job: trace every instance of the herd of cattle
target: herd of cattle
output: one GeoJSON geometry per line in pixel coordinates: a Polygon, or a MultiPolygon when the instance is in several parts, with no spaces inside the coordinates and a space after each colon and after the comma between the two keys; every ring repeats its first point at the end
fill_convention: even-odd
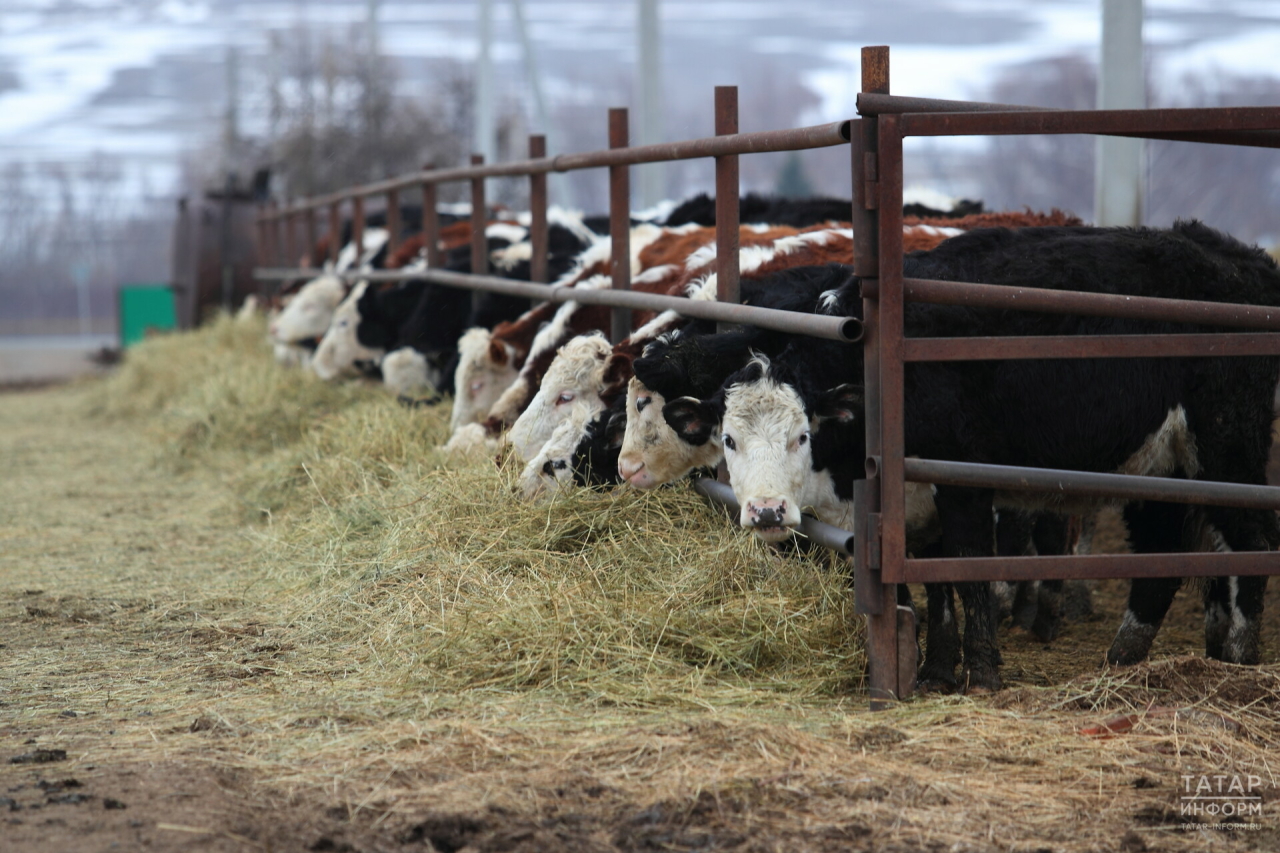
{"type": "MultiPolygon", "coordinates": [[[[724,462],[746,527],[766,542],[788,539],[806,512],[832,525],[851,527],[853,482],[864,475],[863,347],[749,327],[720,332],[709,322],[636,310],[629,339],[608,343],[609,309],[572,302],[537,304],[415,280],[348,286],[335,270],[425,269],[423,237],[407,234],[390,256],[386,230],[370,226],[327,272],[301,286],[272,312],[268,331],[279,361],[306,367],[325,379],[376,374],[407,404],[453,403],[448,454],[508,452],[522,464],[521,490],[532,501],[566,489],[615,484],[649,490],[724,462]]],[[[961,361],[907,365],[905,384],[906,451],[924,458],[1264,484],[1280,357],[961,361]]],[[[964,209],[903,211],[907,277],[1280,306],[1280,269],[1267,253],[1192,221],[1166,229],[1100,229],[1061,213],[987,213],[970,202],[964,209]]],[[[739,240],[742,302],[793,311],[861,318],[863,304],[846,201],[818,199],[785,201],[749,196],[742,200],[739,240]]],[[[1088,548],[1089,519],[1105,501],[908,483],[908,547],[916,557],[1080,553],[1088,548]]],[[[932,689],[998,690],[1000,593],[991,583],[927,584],[927,641],[919,682],[932,689]],[[957,591],[965,611],[963,640],[953,607],[957,591]]],[[[630,235],[632,288],[639,291],[713,301],[717,291],[714,202],[701,195],[672,209],[661,222],[633,221],[630,235]]],[[[1123,507],[1130,546],[1138,553],[1277,549],[1280,529],[1273,511],[1146,502],[1123,507]]],[[[1152,321],[1054,315],[911,303],[904,318],[908,336],[1100,335],[1217,330],[1152,321]]],[[[1220,660],[1257,664],[1265,577],[1214,578],[1204,584],[1206,653],[1220,660]]],[[[611,242],[590,220],[553,208],[550,213],[549,268],[554,286],[581,289],[610,287],[611,242]]],[[[1123,665],[1143,660],[1181,582],[1176,579],[1136,579],[1108,661],[1123,665]]],[[[531,255],[527,219],[494,220],[485,228],[493,275],[529,280],[531,255]]],[[[1043,581],[1014,612],[1041,638],[1058,633],[1063,584],[1043,581]]],[[[441,229],[441,255],[448,270],[470,272],[470,224],[461,219],[441,229]]]]}

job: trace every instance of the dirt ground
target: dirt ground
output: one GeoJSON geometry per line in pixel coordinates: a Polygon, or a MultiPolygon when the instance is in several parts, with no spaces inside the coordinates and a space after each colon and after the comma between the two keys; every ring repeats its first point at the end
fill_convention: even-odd
{"type": "Polygon", "coordinates": [[[1100,584],[1092,620],[1073,624],[1049,647],[1022,636],[1003,636],[1007,690],[989,698],[921,697],[874,715],[858,693],[805,703],[762,693],[736,707],[637,709],[584,706],[543,694],[479,693],[474,697],[414,692],[375,701],[345,687],[341,659],[314,667],[300,652],[317,634],[285,619],[279,591],[264,576],[255,530],[226,506],[234,501],[226,475],[195,468],[179,475],[158,466],[153,435],[87,419],[75,387],[0,393],[0,849],[17,853],[56,851],[602,851],[719,850],[1015,851],[1280,850],[1280,793],[1273,771],[1280,756],[1280,589],[1269,589],[1264,668],[1235,668],[1203,660],[1199,608],[1193,595],[1180,594],[1148,665],[1105,678],[1100,665],[1124,605],[1124,583],[1100,584]],[[1262,811],[1253,830],[1228,831],[1178,813],[1185,777],[1256,775],[1262,811]]]}

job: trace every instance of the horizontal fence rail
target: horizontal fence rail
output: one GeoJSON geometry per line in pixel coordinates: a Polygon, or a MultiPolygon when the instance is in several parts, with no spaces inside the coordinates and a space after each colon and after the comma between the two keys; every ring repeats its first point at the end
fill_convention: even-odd
{"type": "Polygon", "coordinates": [[[1021,359],[1163,358],[1172,357],[1234,357],[1280,355],[1280,334],[1180,334],[966,337],[960,338],[903,338],[901,355],[906,362],[928,362],[989,361],[1021,359]]]}
{"type": "Polygon", "coordinates": [[[1280,331],[1280,307],[1125,295],[910,278],[903,278],[903,295],[906,301],[1050,313],[1175,322],[1266,330],[1280,331]]]}
{"type": "MultiPolygon", "coordinates": [[[[855,540],[854,534],[846,530],[823,522],[807,514],[801,514],[800,534],[819,545],[849,557],[853,556],[855,540]]],[[[692,480],[695,491],[712,500],[725,506],[733,513],[740,513],[740,506],[736,499],[730,486],[707,477],[697,477],[692,480]]]]}
{"type": "Polygon", "coordinates": [[[1036,492],[1067,496],[1096,496],[1129,500],[1154,500],[1167,502],[1280,510],[1280,487],[1144,476],[1023,467],[912,458],[904,459],[904,476],[908,481],[941,485],[966,486],[1036,492]]]}
{"type": "MultiPolygon", "coordinates": [[[[738,304],[696,300],[664,295],[606,289],[585,289],[535,284],[496,277],[429,269],[414,271],[350,271],[334,274],[347,280],[366,280],[372,282],[393,282],[409,280],[422,280],[465,289],[480,290],[536,300],[561,303],[568,302],[662,312],[671,311],[689,318],[756,326],[793,334],[801,334],[848,343],[860,342],[863,328],[861,321],[855,318],[803,313],[738,304]]],[[[266,280],[296,278],[298,270],[259,268],[254,273],[257,278],[266,280]]]]}
{"type": "Polygon", "coordinates": [[[801,128],[741,133],[668,143],[660,143],[502,163],[422,171],[295,202],[260,214],[260,221],[278,220],[309,210],[359,197],[378,195],[426,183],[434,184],[465,181],[480,178],[517,177],[622,165],[634,165],[728,155],[802,150],[848,144],[850,122],[842,121],[801,128]]]}
{"type": "Polygon", "coordinates": [[[1073,578],[1078,579],[1201,577],[1248,575],[1274,575],[1280,573],[1275,552],[1230,552],[1226,553],[1125,554],[1016,557],[983,557],[906,559],[899,567],[886,566],[880,574],[885,584],[972,581],[1016,581],[1073,578]]]}

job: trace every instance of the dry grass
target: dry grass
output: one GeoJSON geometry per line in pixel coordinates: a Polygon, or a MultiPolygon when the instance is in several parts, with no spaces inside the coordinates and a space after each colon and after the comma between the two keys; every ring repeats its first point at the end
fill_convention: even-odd
{"type": "Polygon", "coordinates": [[[578,492],[537,508],[517,500],[513,470],[484,462],[450,468],[434,449],[445,437],[447,411],[402,409],[375,386],[329,386],[271,365],[258,327],[223,320],[197,333],[147,341],[109,381],[51,394],[108,434],[144,430],[158,443],[126,460],[125,443],[113,444],[102,466],[130,464],[142,522],[115,515],[116,528],[160,548],[138,566],[73,533],[66,543],[78,567],[74,589],[50,575],[37,596],[16,564],[5,596],[15,627],[1,671],[13,735],[64,743],[82,762],[195,760],[249,776],[269,809],[339,804],[350,817],[350,840],[449,848],[454,829],[472,849],[1125,850],[1276,849],[1278,804],[1268,800],[1263,832],[1186,831],[1175,809],[1181,773],[1253,773],[1271,781],[1280,743],[1280,667],[1242,669],[1182,656],[1121,672],[1093,671],[1047,688],[1017,687],[987,699],[920,698],[874,716],[863,709],[861,628],[852,610],[844,570],[829,559],[779,554],[756,544],[684,487],[645,493],[578,492]],[[156,529],[156,501],[185,500],[188,530],[167,546],[156,529]],[[84,723],[46,722],[67,707],[102,715],[104,732],[84,723]],[[1115,715],[1133,715],[1115,737],[1081,734],[1115,715]],[[86,547],[108,558],[91,565],[86,547]]]}

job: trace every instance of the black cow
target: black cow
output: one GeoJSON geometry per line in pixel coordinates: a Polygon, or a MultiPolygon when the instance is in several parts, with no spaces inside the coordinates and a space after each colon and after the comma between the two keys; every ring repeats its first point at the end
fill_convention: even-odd
{"type": "MultiPolygon", "coordinates": [[[[1096,359],[908,364],[905,381],[906,453],[922,457],[1092,471],[1107,471],[1263,484],[1270,441],[1271,403],[1280,367],[1280,357],[1096,359]]],[[[970,232],[905,260],[908,277],[1280,306],[1280,270],[1268,255],[1193,221],[1166,230],[1077,228],[995,229],[970,232]]],[[[668,402],[669,422],[679,431],[721,427],[726,444],[759,441],[755,434],[734,437],[734,430],[750,429],[747,407],[788,405],[797,412],[789,455],[804,446],[806,458],[835,458],[848,451],[822,450],[823,433],[835,433],[843,447],[863,428],[860,350],[855,365],[843,369],[844,383],[824,369],[830,358],[799,351],[770,363],[760,360],[729,379],[717,398],[668,402]]],[[[1271,511],[1147,502],[1131,503],[1124,509],[1133,549],[1140,554],[1197,549],[1274,550],[1280,543],[1280,527],[1271,511]]],[[[1031,314],[911,303],[905,314],[909,337],[952,336],[1151,333],[1210,329],[1150,321],[1031,314]]],[[[1071,509],[1063,501],[1026,493],[998,495],[991,490],[938,486],[933,495],[940,531],[937,552],[945,556],[990,556],[994,545],[993,501],[1031,508],[1071,509]]],[[[1240,664],[1259,661],[1259,627],[1265,578],[1217,578],[1205,586],[1207,655],[1240,664]]],[[[1000,687],[994,605],[988,583],[957,584],[966,612],[962,682],[968,690],[1000,687]]],[[[1112,663],[1130,664],[1143,659],[1181,581],[1141,579],[1132,584],[1128,611],[1107,657],[1112,663]]],[[[744,523],[767,536],[792,523],[793,508],[776,494],[739,494],[744,523]]],[[[958,657],[931,644],[920,676],[923,682],[951,683],[958,657]]],[[[860,300],[854,292],[842,299],[850,316],[860,316],[860,300]]],[[[732,472],[735,452],[725,453],[732,472]]]]}

